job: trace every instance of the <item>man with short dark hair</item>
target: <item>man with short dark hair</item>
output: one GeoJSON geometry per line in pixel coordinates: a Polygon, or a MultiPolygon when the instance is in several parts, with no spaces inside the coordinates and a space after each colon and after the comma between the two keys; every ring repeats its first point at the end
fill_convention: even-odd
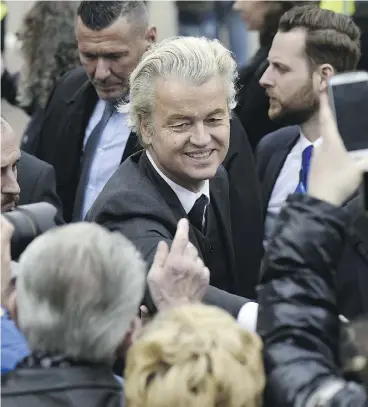
{"type": "Polygon", "coordinates": [[[126,99],[128,92],[128,78],[143,54],[156,39],[156,27],[149,26],[146,7],[142,1],[82,1],[78,7],[75,28],[82,68],[74,69],[61,78],[49,100],[40,133],[31,135],[30,139],[37,139],[36,151],[29,151],[54,166],[57,180],[58,192],[63,204],[64,217],[67,222],[82,220],[90,207],[108,180],[118,167],[122,161],[140,148],[135,135],[130,130],[126,122],[126,114],[117,112],[114,105],[119,101],[126,99]]]}
{"type": "MultiPolygon", "coordinates": [[[[310,160],[315,146],[320,143],[320,134],[318,126],[319,106],[319,95],[327,89],[328,79],[336,73],[354,70],[360,58],[359,37],[359,29],[348,16],[310,6],[292,8],[281,18],[278,30],[268,56],[269,66],[259,82],[265,88],[270,101],[269,118],[285,125],[295,125],[290,127],[283,128],[267,136],[260,142],[257,153],[257,165],[262,186],[265,221],[265,247],[274,230],[275,221],[288,195],[295,192],[306,193],[308,188],[307,184],[310,160]]],[[[366,294],[368,266],[363,254],[356,249],[361,244],[359,235],[351,236],[352,242],[346,245],[337,275],[338,301],[340,312],[350,319],[368,310],[368,303],[366,294]]],[[[356,210],[357,199],[349,204],[352,211],[356,210]]]]}

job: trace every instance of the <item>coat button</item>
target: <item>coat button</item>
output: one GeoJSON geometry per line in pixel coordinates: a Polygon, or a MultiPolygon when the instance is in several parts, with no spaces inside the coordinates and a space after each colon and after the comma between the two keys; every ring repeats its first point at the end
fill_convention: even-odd
{"type": "Polygon", "coordinates": [[[209,247],[211,253],[214,252],[214,247],[215,246],[211,245],[209,247]]]}

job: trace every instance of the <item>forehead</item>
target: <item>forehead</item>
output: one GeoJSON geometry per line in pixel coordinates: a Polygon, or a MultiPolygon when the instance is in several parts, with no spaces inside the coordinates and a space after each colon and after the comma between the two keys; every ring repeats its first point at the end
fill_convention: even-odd
{"type": "Polygon", "coordinates": [[[286,64],[291,64],[297,61],[305,58],[305,57],[306,30],[298,28],[292,30],[288,32],[278,32],[274,38],[269,54],[270,61],[277,59],[286,64]]]}
{"type": "Polygon", "coordinates": [[[12,129],[8,126],[1,126],[1,166],[3,167],[13,163],[20,158],[20,150],[19,141],[12,129]]]}
{"type": "Polygon", "coordinates": [[[126,48],[135,42],[138,38],[131,23],[124,18],[120,18],[110,26],[101,30],[92,30],[85,26],[78,16],[76,24],[76,34],[79,51],[85,52],[91,50],[98,51],[108,51],[126,48]]]}
{"type": "Polygon", "coordinates": [[[161,106],[166,116],[174,114],[178,114],[194,116],[200,116],[216,109],[227,109],[227,95],[224,82],[220,77],[214,77],[204,84],[197,86],[192,84],[186,83],[182,80],[176,79],[158,79],[156,85],[156,104],[161,106]]]}

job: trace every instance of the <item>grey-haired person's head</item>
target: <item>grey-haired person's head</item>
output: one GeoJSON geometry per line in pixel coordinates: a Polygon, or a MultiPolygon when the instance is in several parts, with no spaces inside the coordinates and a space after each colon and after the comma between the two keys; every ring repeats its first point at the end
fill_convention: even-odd
{"type": "Polygon", "coordinates": [[[19,325],[27,340],[31,351],[38,351],[61,355],[79,360],[85,360],[93,362],[112,363],[125,338],[134,317],[137,313],[143,295],[145,283],[145,264],[139,253],[131,242],[118,232],[111,233],[97,224],[85,223],[78,223],[50,230],[31,243],[20,258],[17,282],[17,316],[19,325]]]}

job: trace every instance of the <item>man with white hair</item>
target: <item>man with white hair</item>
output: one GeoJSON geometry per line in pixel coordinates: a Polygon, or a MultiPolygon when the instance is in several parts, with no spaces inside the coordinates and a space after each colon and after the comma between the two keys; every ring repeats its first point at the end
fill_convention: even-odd
{"type": "Polygon", "coordinates": [[[49,231],[32,242],[20,258],[16,292],[16,309],[10,310],[27,340],[31,354],[20,363],[15,370],[2,378],[2,406],[58,405],[121,406],[123,401],[121,385],[114,377],[112,366],[116,358],[122,355],[130,338],[132,325],[144,292],[145,278],[145,264],[137,250],[125,237],[118,233],[111,233],[96,224],[81,223],[61,227],[49,231]]]}
{"type": "MultiPolygon", "coordinates": [[[[242,264],[236,264],[230,218],[229,186],[226,172],[221,165],[228,151],[229,145],[231,111],[235,104],[235,94],[236,64],[229,51],[217,41],[204,38],[180,37],[166,40],[153,47],[145,54],[130,78],[130,118],[133,128],[145,150],[134,155],[124,162],[110,179],[92,207],[87,218],[113,230],[118,230],[130,239],[141,252],[146,261],[151,264],[159,241],[164,240],[170,245],[175,233],[177,221],[186,216],[190,222],[189,238],[194,247],[190,250],[197,251],[210,271],[211,284],[204,300],[224,308],[236,317],[246,300],[237,296],[246,296],[247,287],[243,277],[247,270],[242,264]]],[[[147,307],[153,306],[147,297],[147,307]]],[[[246,244],[241,250],[247,251],[246,244]]]]}

